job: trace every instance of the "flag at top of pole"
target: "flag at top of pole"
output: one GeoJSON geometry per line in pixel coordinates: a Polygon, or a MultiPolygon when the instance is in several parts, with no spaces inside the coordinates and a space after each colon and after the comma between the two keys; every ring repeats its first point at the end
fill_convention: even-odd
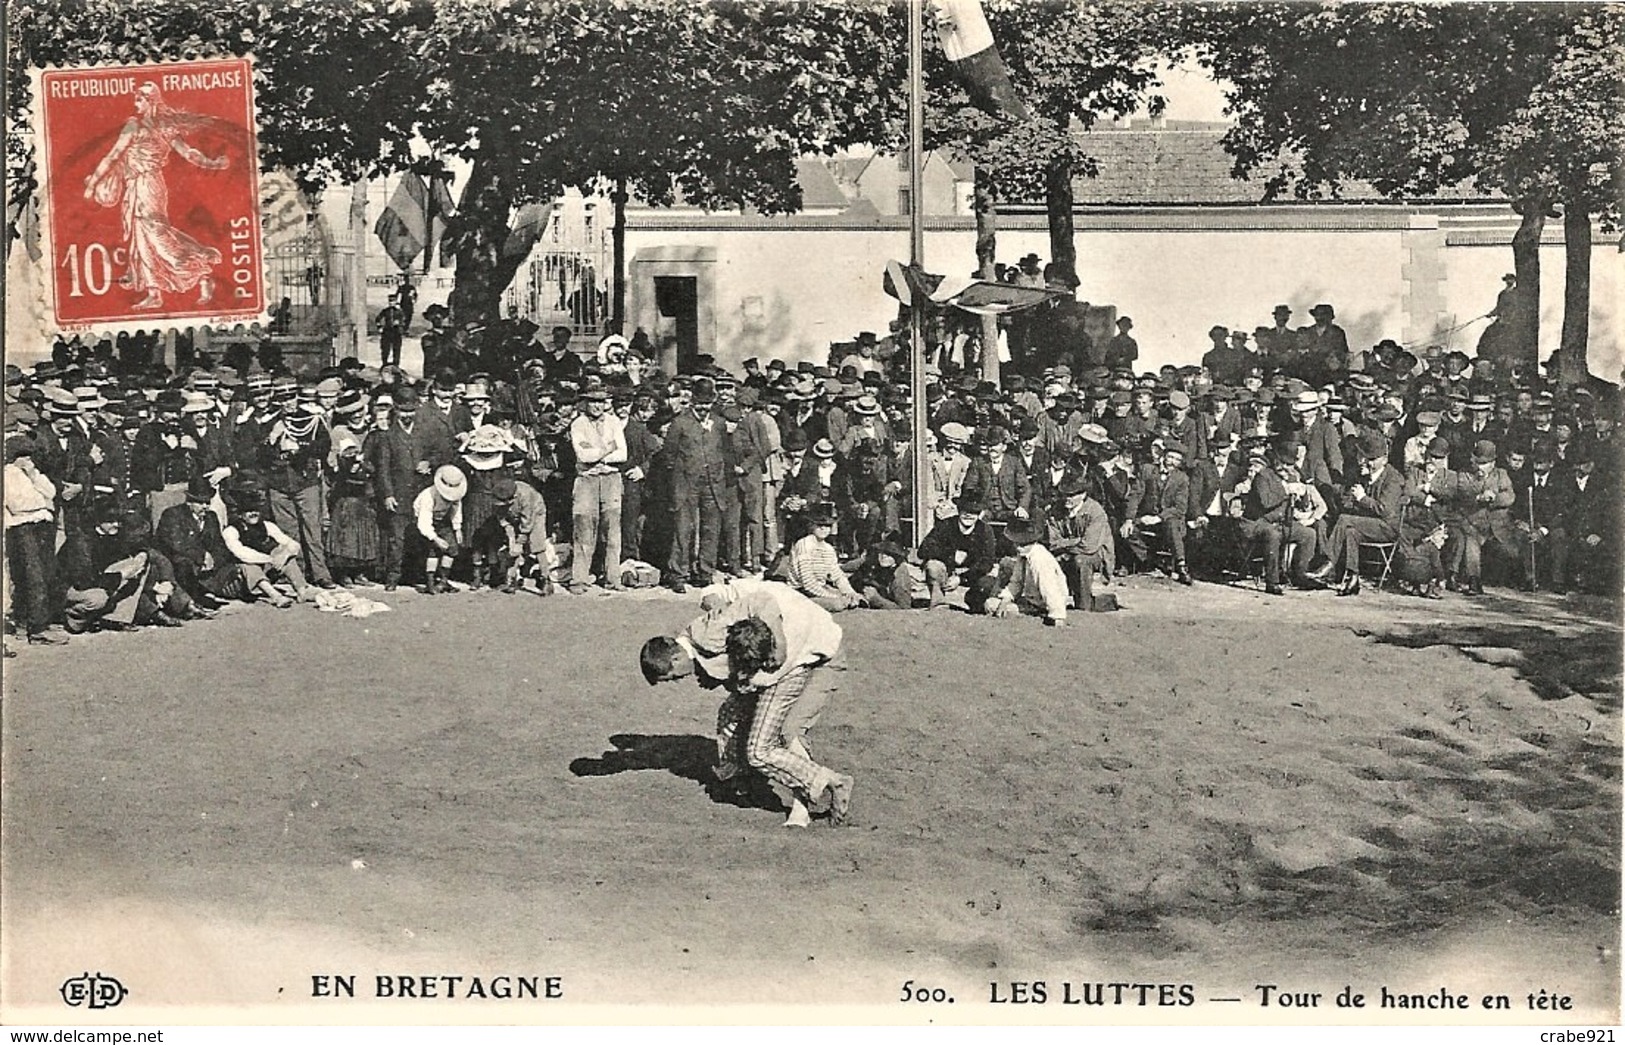
{"type": "Polygon", "coordinates": [[[979,0],[930,0],[942,47],[977,107],[995,116],[1023,119],[1028,115],[1027,107],[1017,92],[995,43],[992,32],[979,0]]]}

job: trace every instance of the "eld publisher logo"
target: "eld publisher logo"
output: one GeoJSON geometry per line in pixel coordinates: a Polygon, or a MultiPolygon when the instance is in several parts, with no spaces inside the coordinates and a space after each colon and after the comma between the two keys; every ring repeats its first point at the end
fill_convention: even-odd
{"type": "Polygon", "coordinates": [[[114,1007],[123,1001],[128,993],[125,987],[115,978],[98,973],[94,974],[87,972],[65,981],[59,989],[65,1004],[71,1007],[88,1006],[92,1011],[114,1007]]]}

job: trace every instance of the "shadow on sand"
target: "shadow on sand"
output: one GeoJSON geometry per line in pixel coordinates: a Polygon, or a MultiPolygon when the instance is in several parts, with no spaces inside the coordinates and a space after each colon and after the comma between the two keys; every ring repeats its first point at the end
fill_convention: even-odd
{"type": "Polygon", "coordinates": [[[746,773],[727,781],[718,780],[714,774],[718,763],[716,742],[710,738],[697,735],[664,735],[616,734],[608,738],[612,748],[597,757],[583,757],[572,760],[568,769],[576,777],[609,776],[631,771],[664,770],[679,778],[699,784],[713,802],[740,808],[782,811],[785,807],[765,779],[756,773],[746,773]]]}
{"type": "Polygon", "coordinates": [[[1616,711],[1621,706],[1622,649],[1619,631],[1603,625],[1580,632],[1564,631],[1542,625],[1494,621],[1476,623],[1397,623],[1382,631],[1358,629],[1354,633],[1380,643],[1413,649],[1441,645],[1452,646],[1476,661],[1514,669],[1543,700],[1560,700],[1579,693],[1603,708],[1616,711]]]}

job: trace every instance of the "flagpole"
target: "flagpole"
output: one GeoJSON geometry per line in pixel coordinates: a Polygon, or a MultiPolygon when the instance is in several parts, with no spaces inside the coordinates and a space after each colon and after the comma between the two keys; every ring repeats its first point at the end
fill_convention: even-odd
{"type": "MultiPolygon", "coordinates": [[[[911,446],[914,459],[912,500],[913,514],[913,545],[917,548],[930,529],[929,508],[930,463],[926,449],[927,416],[924,324],[926,311],[920,294],[910,294],[910,338],[911,446]]],[[[923,8],[926,0],[908,0],[908,47],[909,69],[908,98],[909,130],[910,263],[917,272],[924,262],[923,215],[923,8]]]]}

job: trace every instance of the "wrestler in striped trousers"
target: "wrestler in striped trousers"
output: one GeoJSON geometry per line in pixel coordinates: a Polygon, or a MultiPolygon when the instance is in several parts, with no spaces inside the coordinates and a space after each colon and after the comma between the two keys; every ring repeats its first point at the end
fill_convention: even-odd
{"type": "Polygon", "coordinates": [[[826,686],[810,687],[816,666],[797,667],[774,684],[752,694],[733,694],[719,707],[717,728],[720,766],[717,775],[724,780],[735,774],[741,761],[764,774],[772,782],[810,805],[836,780],[836,773],[810,759],[805,736],[829,701],[830,689],[826,686]]]}

